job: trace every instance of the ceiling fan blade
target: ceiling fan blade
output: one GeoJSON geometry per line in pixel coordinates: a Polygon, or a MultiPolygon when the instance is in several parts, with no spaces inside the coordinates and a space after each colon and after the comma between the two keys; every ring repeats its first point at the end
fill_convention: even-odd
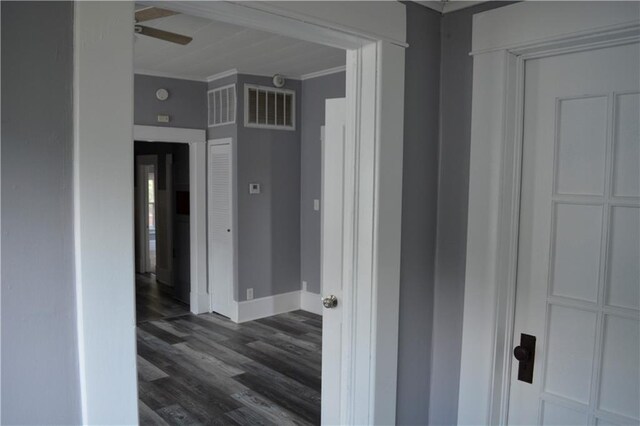
{"type": "Polygon", "coordinates": [[[146,8],[140,9],[135,12],[135,22],[138,23],[170,16],[175,15],[180,13],[170,10],[154,7],[148,7],[146,8]]]}
{"type": "Polygon", "coordinates": [[[155,28],[140,25],[136,25],[135,28],[136,33],[178,44],[185,45],[189,44],[193,39],[190,37],[179,34],[166,31],[155,28]]]}

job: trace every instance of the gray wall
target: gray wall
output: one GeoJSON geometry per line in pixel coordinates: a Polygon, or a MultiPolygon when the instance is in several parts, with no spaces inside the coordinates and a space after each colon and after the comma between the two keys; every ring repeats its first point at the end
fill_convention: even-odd
{"type": "Polygon", "coordinates": [[[300,99],[301,82],[296,80],[288,80],[284,87],[296,91],[296,131],[260,129],[244,127],[244,84],[256,84],[272,87],[271,78],[240,74],[210,83],[209,88],[218,87],[236,82],[238,107],[236,124],[209,128],[209,138],[233,137],[232,147],[237,185],[234,192],[237,215],[238,284],[235,294],[236,300],[246,300],[246,289],[254,288],[254,299],[299,290],[300,286],[300,99]],[[253,182],[261,183],[261,195],[248,195],[248,185],[253,182]]]}
{"type": "Polygon", "coordinates": [[[438,172],[440,49],[440,14],[417,4],[407,2],[407,40],[409,47],[406,51],[405,80],[405,106],[401,265],[398,370],[397,419],[398,424],[410,425],[427,424],[428,412],[434,277],[438,172]]]}
{"type": "Polygon", "coordinates": [[[301,124],[301,203],[300,210],[301,232],[301,280],[307,282],[308,291],[319,294],[321,290],[320,275],[321,240],[321,229],[320,212],[313,209],[313,199],[321,199],[321,138],[320,129],[325,120],[325,99],[345,97],[346,72],[338,73],[302,81],[301,124]]]}
{"type": "Polygon", "coordinates": [[[1,54],[2,66],[1,199],[2,239],[1,364],[2,424],[80,424],[80,405],[76,323],[73,243],[73,184],[72,180],[73,124],[73,2],[2,2],[2,39],[1,54]]]}
{"type": "Polygon", "coordinates": [[[508,5],[514,2],[490,2],[447,14],[442,17],[441,95],[440,100],[441,121],[440,132],[441,144],[439,166],[437,249],[436,253],[435,286],[433,301],[433,324],[429,424],[456,424],[457,417],[465,274],[470,138],[473,60],[470,56],[472,35],[472,15],[479,12],[508,5]]]}
{"type": "Polygon", "coordinates": [[[207,83],[180,79],[159,77],[136,74],[134,78],[134,123],[140,125],[203,129],[207,128],[207,83]],[[156,97],[156,91],[160,88],[166,88],[169,93],[169,99],[160,102],[156,97]],[[172,117],[169,123],[157,123],[157,114],[168,114],[172,117]]]}

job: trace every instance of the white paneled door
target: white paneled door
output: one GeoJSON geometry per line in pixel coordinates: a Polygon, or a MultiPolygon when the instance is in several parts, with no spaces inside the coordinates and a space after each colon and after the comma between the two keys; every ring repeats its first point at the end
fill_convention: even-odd
{"type": "Polygon", "coordinates": [[[208,245],[209,291],[211,295],[211,301],[212,311],[231,318],[233,314],[233,259],[232,176],[231,147],[230,143],[218,144],[211,140],[208,144],[208,245]]]}
{"type": "Polygon", "coordinates": [[[527,60],[525,68],[522,188],[514,340],[519,360],[513,357],[509,410],[509,424],[579,425],[638,424],[640,420],[640,253],[640,46],[634,43],[527,60]],[[533,364],[532,384],[520,377],[533,364]],[[534,353],[528,345],[522,334],[535,337],[534,353]]]}
{"type": "Polygon", "coordinates": [[[343,216],[343,206],[345,130],[346,114],[346,102],[344,98],[326,99],[325,110],[325,124],[322,163],[321,257],[322,255],[321,288],[325,299],[334,297],[337,303],[334,307],[326,308],[323,314],[321,415],[322,425],[336,425],[341,423],[341,388],[342,372],[343,306],[342,276],[343,216]]]}

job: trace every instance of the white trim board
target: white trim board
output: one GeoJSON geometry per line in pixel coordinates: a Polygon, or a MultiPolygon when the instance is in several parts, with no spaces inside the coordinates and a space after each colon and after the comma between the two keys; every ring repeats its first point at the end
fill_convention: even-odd
{"type": "Polygon", "coordinates": [[[444,14],[467,8],[483,3],[487,2],[489,0],[479,1],[455,0],[443,0],[439,1],[435,0],[415,1],[414,2],[420,5],[444,14]]]}
{"type": "MultiPolygon", "coordinates": [[[[251,2],[145,1],[148,4],[348,50],[346,79],[347,111],[345,150],[343,261],[342,282],[345,337],[341,342],[340,405],[330,408],[338,412],[341,424],[394,424],[396,417],[402,168],[404,86],[405,6],[398,2],[367,2],[367,19],[362,19],[361,2],[251,2]]],[[[133,4],[128,2],[76,2],[75,7],[75,58],[74,123],[75,128],[74,191],[76,242],[75,256],[80,373],[83,424],[134,424],[138,421],[137,404],[134,298],[132,174],[133,98],[133,39],[130,32],[133,4]]],[[[193,192],[206,194],[206,144],[190,143],[190,164],[197,164],[203,174],[191,182],[193,192]]],[[[191,279],[206,283],[206,266],[191,279]]],[[[191,214],[197,217],[206,199],[199,199],[191,214]]],[[[206,231],[201,233],[202,250],[197,251],[206,255],[206,231]]],[[[207,265],[205,258],[197,264],[207,265]]]]}
{"type": "Polygon", "coordinates": [[[318,294],[303,290],[300,290],[300,309],[309,312],[319,315],[323,315],[322,296],[318,294]]]}
{"type": "Polygon", "coordinates": [[[296,291],[239,302],[235,301],[233,303],[234,314],[230,319],[236,323],[240,323],[268,317],[284,313],[298,310],[302,310],[313,313],[318,315],[322,315],[322,308],[320,295],[300,290],[296,291]]]}
{"type": "Polygon", "coordinates": [[[524,62],[529,59],[640,40],[640,2],[624,2],[590,3],[588,8],[579,2],[522,2],[474,15],[473,36],[474,55],[469,192],[466,269],[458,413],[459,424],[507,424],[515,305],[519,212],[524,83],[524,62]]]}
{"type": "MultiPolygon", "coordinates": [[[[316,71],[298,76],[284,75],[285,79],[305,81],[306,80],[346,71],[346,65],[342,65],[337,67],[316,71]]],[[[270,78],[274,76],[262,73],[258,73],[247,71],[241,71],[234,68],[229,70],[212,75],[206,78],[204,81],[211,82],[219,80],[230,76],[239,74],[257,76],[268,77],[270,78]]]]}
{"type": "Polygon", "coordinates": [[[306,74],[300,76],[300,80],[304,81],[305,80],[321,77],[337,73],[344,72],[346,71],[346,65],[342,66],[334,67],[332,68],[315,72],[306,74]]]}
{"type": "Polygon", "coordinates": [[[134,125],[133,140],[141,142],[156,142],[185,143],[189,144],[189,148],[190,222],[190,309],[194,314],[210,312],[210,299],[208,291],[207,276],[206,205],[206,131],[199,129],[189,129],[155,126],[134,125]]]}

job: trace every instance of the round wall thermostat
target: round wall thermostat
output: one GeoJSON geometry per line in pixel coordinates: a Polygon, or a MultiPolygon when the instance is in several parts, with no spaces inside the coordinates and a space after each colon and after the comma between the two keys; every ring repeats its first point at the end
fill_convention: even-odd
{"type": "Polygon", "coordinates": [[[161,88],[156,91],[156,95],[157,99],[161,101],[165,101],[169,96],[169,92],[165,89],[161,88]]]}
{"type": "Polygon", "coordinates": [[[284,86],[285,82],[285,77],[279,74],[277,74],[273,76],[273,84],[276,88],[280,88],[284,86]]]}

